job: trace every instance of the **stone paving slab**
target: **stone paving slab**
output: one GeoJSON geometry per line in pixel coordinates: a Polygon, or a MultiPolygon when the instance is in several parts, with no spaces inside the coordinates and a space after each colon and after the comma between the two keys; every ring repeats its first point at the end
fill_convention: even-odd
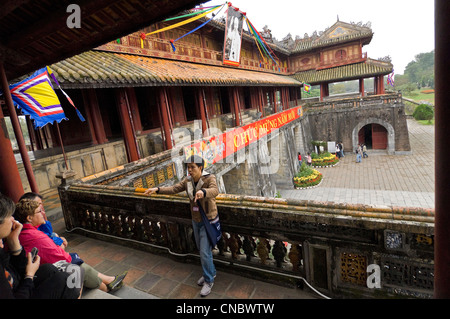
{"type": "Polygon", "coordinates": [[[292,187],[280,186],[278,188],[282,198],[292,198],[306,200],[328,201],[339,203],[353,203],[386,206],[398,206],[411,207],[434,208],[435,200],[434,196],[435,184],[434,166],[435,162],[434,155],[434,125],[421,125],[414,120],[408,119],[408,128],[412,153],[408,155],[389,155],[383,151],[368,151],[369,157],[363,159],[361,163],[356,163],[356,155],[348,152],[335,167],[317,169],[324,175],[324,180],[318,187],[304,190],[297,190],[292,187]]]}

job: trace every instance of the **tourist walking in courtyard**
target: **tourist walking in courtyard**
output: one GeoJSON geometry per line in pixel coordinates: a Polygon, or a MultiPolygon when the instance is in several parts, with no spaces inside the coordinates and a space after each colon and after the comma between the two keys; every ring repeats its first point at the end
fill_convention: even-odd
{"type": "Polygon", "coordinates": [[[362,153],[363,151],[363,158],[364,158],[368,157],[366,144],[363,144],[362,153]]]}
{"type": "Polygon", "coordinates": [[[355,151],[356,155],[356,162],[359,163],[362,161],[362,149],[360,144],[359,143],[355,151]]]}
{"type": "Polygon", "coordinates": [[[176,185],[169,187],[160,187],[150,188],[145,191],[145,194],[150,195],[155,193],[160,194],[174,194],[186,191],[189,197],[192,222],[196,244],[200,252],[200,258],[203,272],[203,276],[196,283],[202,287],[200,294],[203,297],[209,295],[213,286],[216,274],[216,270],[213,261],[212,249],[214,248],[209,240],[206,228],[202,220],[199,203],[204,210],[209,221],[218,218],[218,212],[216,204],[216,197],[219,192],[217,185],[215,176],[204,171],[204,160],[200,156],[194,155],[185,161],[189,175],[176,185]]]}

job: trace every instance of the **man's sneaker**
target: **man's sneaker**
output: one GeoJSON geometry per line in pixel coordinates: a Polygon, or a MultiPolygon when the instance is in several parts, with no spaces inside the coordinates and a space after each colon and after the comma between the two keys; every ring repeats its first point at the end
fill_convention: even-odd
{"type": "Polygon", "coordinates": [[[110,283],[106,285],[108,290],[108,292],[113,292],[119,289],[123,286],[123,281],[128,272],[129,271],[126,271],[119,275],[117,275],[115,276],[114,280],[110,283]]]}
{"type": "Polygon", "coordinates": [[[205,280],[203,276],[197,281],[197,285],[199,286],[203,286],[205,282],[205,280]]]}
{"type": "Polygon", "coordinates": [[[205,282],[201,290],[200,294],[203,298],[204,297],[210,294],[211,292],[212,286],[213,288],[214,283],[207,283],[205,282]]]}
{"type": "MultiPolygon", "coordinates": [[[[199,286],[203,286],[205,282],[205,280],[203,276],[197,281],[197,285],[199,286]]],[[[216,278],[216,276],[213,277],[216,278]]]]}

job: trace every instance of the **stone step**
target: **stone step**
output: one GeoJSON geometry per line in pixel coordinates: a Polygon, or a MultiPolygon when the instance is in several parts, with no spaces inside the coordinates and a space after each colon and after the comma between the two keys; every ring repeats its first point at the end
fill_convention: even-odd
{"type": "Polygon", "coordinates": [[[107,293],[98,289],[92,289],[84,288],[82,295],[82,299],[160,299],[160,298],[129,286],[123,286],[122,288],[112,293],[107,293]]]}

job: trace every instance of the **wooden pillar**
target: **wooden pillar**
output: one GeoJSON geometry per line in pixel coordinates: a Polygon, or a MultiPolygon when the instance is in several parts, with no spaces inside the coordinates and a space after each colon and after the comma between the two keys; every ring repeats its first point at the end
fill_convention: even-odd
{"type": "Polygon", "coordinates": [[[362,97],[366,96],[365,95],[364,88],[364,80],[365,79],[361,78],[359,80],[359,91],[362,97]]]}
{"type": "Polygon", "coordinates": [[[134,128],[136,132],[141,132],[142,130],[142,126],[140,116],[138,103],[137,101],[135,89],[132,87],[125,88],[128,97],[131,114],[134,125],[134,128]]]}
{"type": "Polygon", "coordinates": [[[24,193],[22,183],[12,147],[7,130],[3,112],[1,106],[0,109],[0,180],[0,192],[5,195],[11,198],[16,203],[24,193]]]}
{"type": "Polygon", "coordinates": [[[323,101],[324,97],[325,97],[329,96],[328,83],[321,83],[320,86],[320,101],[323,101]]]}
{"type": "Polygon", "coordinates": [[[446,0],[435,0],[435,110],[435,212],[434,235],[434,298],[439,299],[450,299],[450,273],[449,269],[450,261],[450,238],[449,234],[450,224],[450,170],[448,164],[448,159],[450,156],[450,149],[448,146],[448,138],[450,135],[450,102],[448,98],[450,75],[448,71],[450,69],[449,50],[450,19],[448,19],[448,12],[450,12],[450,3],[446,0]]]}
{"type": "Polygon", "coordinates": [[[380,75],[378,76],[379,80],[379,94],[385,94],[384,81],[384,76],[382,75],[380,75]]]}
{"type": "Polygon", "coordinates": [[[93,89],[88,89],[86,90],[82,90],[82,94],[84,107],[86,115],[87,122],[91,135],[92,143],[95,145],[99,144],[97,136],[94,125],[94,121],[91,108],[91,104],[90,97],[88,91],[92,90],[93,89]]]}
{"type": "Polygon", "coordinates": [[[122,127],[122,132],[127,152],[128,161],[131,162],[138,160],[140,158],[136,139],[128,100],[126,92],[124,88],[120,88],[115,90],[118,105],[118,109],[122,127]]]}
{"type": "Polygon", "coordinates": [[[208,129],[207,124],[206,113],[205,109],[205,105],[203,95],[203,90],[202,88],[198,88],[197,91],[198,100],[201,118],[202,126],[202,133],[203,133],[208,129]]]}
{"type": "Polygon", "coordinates": [[[276,89],[274,88],[272,88],[272,96],[274,109],[274,113],[278,113],[278,108],[276,96],[276,89]]]}
{"type": "Polygon", "coordinates": [[[232,90],[233,101],[235,117],[235,126],[237,127],[241,125],[240,121],[240,108],[238,96],[238,91],[237,87],[233,87],[232,90]]]}
{"type": "Polygon", "coordinates": [[[376,95],[380,93],[378,93],[379,91],[378,86],[379,82],[378,84],[378,78],[376,75],[374,78],[374,94],[376,95]]]}
{"type": "MultiPolygon", "coordinates": [[[[5,99],[6,104],[9,112],[15,135],[19,148],[23,164],[28,180],[30,187],[33,192],[39,193],[39,191],[35,177],[32,168],[28,153],[22,133],[17,115],[9,88],[9,86],[3,64],[4,63],[0,62],[0,69],[1,85],[5,99]]],[[[12,186],[17,188],[17,185],[12,186]]],[[[3,162],[0,166],[4,165],[3,162]]]]}
{"type": "Polygon", "coordinates": [[[170,128],[171,127],[169,121],[169,116],[168,111],[169,113],[167,102],[165,89],[166,88],[163,87],[159,88],[159,99],[160,113],[162,118],[162,122],[161,124],[164,132],[166,149],[172,149],[173,145],[172,144],[172,136],[170,128]]]}

